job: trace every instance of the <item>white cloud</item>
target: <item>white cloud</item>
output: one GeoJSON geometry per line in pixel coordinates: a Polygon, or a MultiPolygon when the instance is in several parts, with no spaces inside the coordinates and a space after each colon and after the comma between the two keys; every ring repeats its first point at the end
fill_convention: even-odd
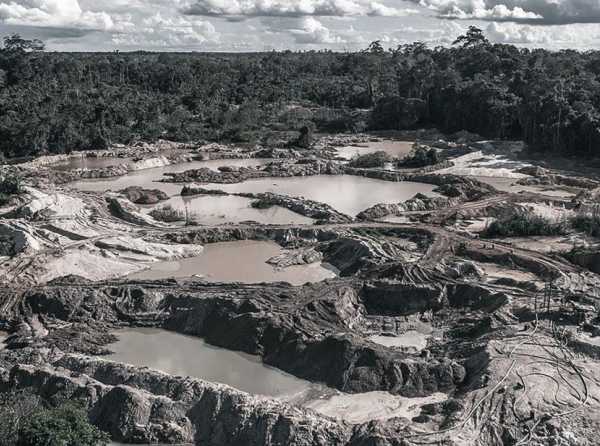
{"type": "Polygon", "coordinates": [[[218,41],[219,35],[216,31],[215,27],[208,21],[200,20],[194,18],[190,19],[182,17],[163,17],[159,12],[136,23],[126,22],[130,25],[123,28],[122,32],[113,36],[113,42],[119,45],[128,46],[173,47],[178,47],[182,48],[199,45],[208,42],[214,42],[218,41]]]}
{"type": "Polygon", "coordinates": [[[333,33],[319,21],[312,17],[306,17],[301,20],[300,27],[295,29],[291,29],[290,32],[294,37],[296,42],[302,44],[330,44],[343,43],[344,41],[340,36],[333,33]]]}
{"type": "Polygon", "coordinates": [[[292,17],[315,16],[379,16],[394,17],[403,16],[416,12],[412,9],[402,9],[386,5],[380,1],[362,0],[193,0],[182,8],[186,14],[224,17],[235,20],[241,20],[248,17],[292,17]]]}
{"type": "Polygon", "coordinates": [[[600,0],[595,0],[410,0],[438,13],[443,18],[495,20],[536,23],[543,24],[592,23],[600,22],[600,0]]]}
{"type": "Polygon", "coordinates": [[[600,25],[594,24],[563,25],[557,26],[534,26],[511,23],[490,23],[486,29],[486,34],[492,42],[520,45],[532,47],[544,47],[553,49],[570,48],[578,48],[582,49],[594,46],[600,39],[600,25]]]}
{"type": "Polygon", "coordinates": [[[96,30],[110,30],[116,25],[110,15],[104,12],[93,12],[89,10],[82,10],[77,0],[17,0],[19,1],[0,2],[0,21],[6,24],[26,26],[60,28],[70,28],[96,30]]]}

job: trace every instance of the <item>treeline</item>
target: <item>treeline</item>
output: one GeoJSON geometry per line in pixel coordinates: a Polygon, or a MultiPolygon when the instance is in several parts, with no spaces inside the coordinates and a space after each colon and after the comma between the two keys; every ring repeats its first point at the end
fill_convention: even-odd
{"type": "Polygon", "coordinates": [[[600,155],[600,52],[530,50],[488,42],[479,29],[472,28],[452,47],[429,48],[420,42],[385,51],[377,41],[364,51],[355,53],[311,52],[278,52],[249,54],[187,53],[43,53],[43,44],[11,36],[0,51],[0,152],[7,157],[106,147],[112,143],[154,139],[255,141],[277,131],[297,129],[311,122],[320,131],[361,131],[371,129],[396,129],[429,126],[448,132],[467,130],[492,138],[522,138],[537,150],[592,157],[600,155]]]}

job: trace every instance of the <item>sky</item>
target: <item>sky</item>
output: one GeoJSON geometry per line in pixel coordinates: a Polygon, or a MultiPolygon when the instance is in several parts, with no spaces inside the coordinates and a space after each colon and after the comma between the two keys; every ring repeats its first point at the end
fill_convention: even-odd
{"type": "Polygon", "coordinates": [[[421,40],[431,45],[448,45],[470,25],[479,26],[493,42],[508,43],[529,47],[591,49],[600,49],[600,0],[0,0],[0,35],[18,33],[27,38],[40,38],[46,42],[48,51],[120,51],[143,50],[170,51],[242,51],[334,49],[341,52],[366,48],[371,41],[380,40],[385,48],[421,40]]]}

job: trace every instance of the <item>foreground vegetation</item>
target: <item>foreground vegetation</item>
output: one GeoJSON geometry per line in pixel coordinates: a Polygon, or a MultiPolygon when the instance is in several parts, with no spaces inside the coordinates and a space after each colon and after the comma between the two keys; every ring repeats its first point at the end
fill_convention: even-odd
{"type": "Polygon", "coordinates": [[[568,225],[566,221],[554,222],[549,219],[540,216],[520,214],[520,215],[506,217],[506,218],[494,221],[483,231],[482,236],[491,238],[498,237],[517,237],[562,235],[567,233],[568,229],[568,225]]]}
{"type": "Polygon", "coordinates": [[[247,54],[71,53],[45,53],[41,42],[24,40],[15,35],[7,38],[0,54],[0,153],[9,157],[63,152],[76,149],[99,149],[111,143],[154,139],[162,137],[178,140],[208,139],[215,140],[252,141],[279,130],[299,129],[308,124],[321,131],[354,131],[435,126],[446,132],[467,130],[495,138],[521,138],[539,150],[598,157],[600,144],[600,52],[524,50],[510,45],[490,44],[479,29],[473,28],[452,47],[429,48],[420,42],[386,50],[376,41],[366,51],[354,53],[312,52],[278,52],[247,54]]]}

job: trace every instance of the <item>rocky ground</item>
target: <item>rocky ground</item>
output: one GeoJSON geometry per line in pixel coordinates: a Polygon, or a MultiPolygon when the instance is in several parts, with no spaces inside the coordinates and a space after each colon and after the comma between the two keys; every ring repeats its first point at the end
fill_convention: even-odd
{"type": "MultiPolygon", "coordinates": [[[[426,135],[426,144],[440,152],[440,163],[417,169],[352,169],[334,155],[337,146],[368,143],[372,135],[326,137],[309,150],[242,148],[213,145],[199,147],[168,144],[121,148],[100,155],[136,159],[95,170],[53,171],[51,158],[5,169],[22,178],[25,189],[1,210],[0,231],[0,329],[8,332],[4,349],[0,350],[0,393],[23,388],[50,402],[65,398],[84,398],[92,421],[118,442],[143,444],[383,446],[429,444],[466,445],[594,445],[600,425],[600,274],[597,235],[571,227],[561,234],[524,237],[485,237],[491,221],[537,215],[561,223],[576,216],[597,214],[599,177],[581,176],[517,162],[518,143],[481,142],[473,135],[459,135],[450,142],[440,140],[440,134],[404,134],[402,138],[426,135]],[[251,223],[202,226],[161,223],[141,212],[136,204],[152,204],[166,199],[160,190],[134,188],[112,193],[84,193],[67,187],[71,179],[119,176],[141,168],[185,162],[195,159],[224,159],[221,170],[195,169],[173,174],[165,182],[226,183],[261,177],[351,174],[392,181],[408,180],[436,185],[436,196],[418,195],[403,203],[383,203],[350,217],[321,202],[275,194],[244,194],[257,208],[280,206],[314,219],[314,225],[260,225],[251,223]],[[320,382],[349,395],[385,394],[413,398],[415,403],[410,416],[376,417],[355,422],[330,418],[313,409],[244,393],[228,386],[103,360],[118,327],[156,327],[203,338],[212,345],[256,355],[269,365],[306,380],[320,382]],[[325,261],[337,269],[339,278],[295,287],[285,283],[241,284],[212,283],[196,279],[140,281],[125,278],[152,261],[180,259],[200,255],[207,244],[235,240],[272,240],[286,250],[268,261],[280,268],[325,261]],[[415,328],[431,333],[424,349],[398,347],[392,342],[415,328]],[[227,159],[268,157],[276,160],[258,169],[227,168],[227,159]],[[480,173],[491,169],[526,190],[500,190],[480,173]],[[426,400],[433,395],[444,395],[441,400],[426,400]]],[[[184,189],[183,195],[224,193],[197,185],[184,189]]]]}

